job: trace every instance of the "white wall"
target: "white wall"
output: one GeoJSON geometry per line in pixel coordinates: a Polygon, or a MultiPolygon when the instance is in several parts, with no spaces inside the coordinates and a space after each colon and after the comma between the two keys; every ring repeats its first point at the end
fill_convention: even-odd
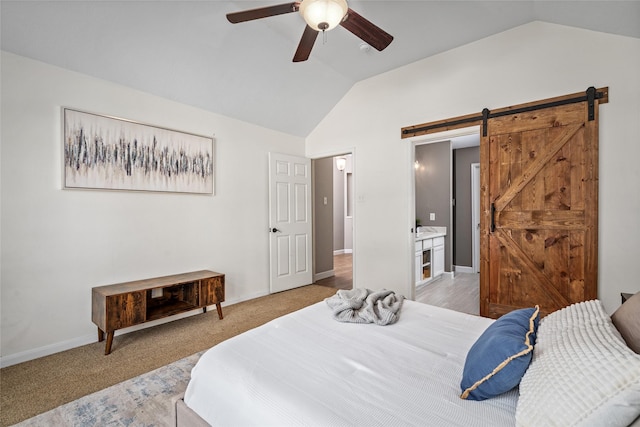
{"type": "Polygon", "coordinates": [[[226,273],[226,303],[267,295],[269,289],[267,152],[273,151],[297,155],[304,155],[304,140],[153,96],[121,86],[3,52],[2,56],[1,205],[1,353],[3,366],[97,340],[96,326],[91,322],[91,287],[201,269],[208,269],[226,273]],[[62,190],[61,106],[120,117],[204,135],[215,135],[215,196],[163,193],[62,190]]]}
{"type": "Polygon", "coordinates": [[[493,109],[586,90],[590,86],[610,88],[610,102],[600,107],[599,297],[611,313],[620,303],[620,292],[640,292],[640,227],[638,221],[640,204],[640,106],[640,40],[539,22],[534,22],[360,82],[341,100],[306,140],[306,154],[311,157],[323,152],[355,147],[357,158],[354,261],[355,287],[385,288],[411,296],[412,237],[409,232],[412,225],[412,142],[400,138],[401,127],[478,112],[485,107],[493,109]]]}

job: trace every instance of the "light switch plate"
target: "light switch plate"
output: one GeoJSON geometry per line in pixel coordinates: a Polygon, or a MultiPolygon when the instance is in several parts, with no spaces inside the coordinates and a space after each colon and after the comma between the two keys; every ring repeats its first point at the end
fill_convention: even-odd
{"type": "Polygon", "coordinates": [[[435,221],[435,213],[430,213],[430,221],[435,221]]]}

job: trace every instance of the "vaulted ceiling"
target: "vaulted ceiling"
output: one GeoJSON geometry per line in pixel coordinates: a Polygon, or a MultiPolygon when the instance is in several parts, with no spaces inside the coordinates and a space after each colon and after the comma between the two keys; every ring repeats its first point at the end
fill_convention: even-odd
{"type": "Polygon", "coordinates": [[[308,62],[293,63],[292,58],[305,27],[302,16],[293,13],[237,24],[229,24],[226,13],[287,2],[281,1],[114,1],[23,1],[1,0],[1,49],[217,113],[298,136],[307,136],[356,82],[499,32],[536,20],[640,38],[640,1],[349,1],[349,7],[394,36],[394,42],[382,52],[362,47],[362,41],[341,26],[318,37],[308,62]]]}

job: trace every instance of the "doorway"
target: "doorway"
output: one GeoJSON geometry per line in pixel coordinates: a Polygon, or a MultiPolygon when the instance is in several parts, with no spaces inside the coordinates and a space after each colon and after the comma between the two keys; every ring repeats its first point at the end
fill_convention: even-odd
{"type": "MultiPolygon", "coordinates": [[[[464,289],[469,288],[469,301],[473,302],[476,313],[479,308],[478,294],[479,282],[479,262],[474,261],[474,248],[479,237],[479,231],[474,227],[473,208],[479,209],[479,179],[473,179],[475,169],[471,165],[478,164],[480,139],[478,126],[460,130],[431,135],[426,139],[414,140],[413,161],[416,171],[414,183],[414,208],[416,223],[422,226],[447,226],[447,233],[445,244],[446,261],[444,274],[441,280],[432,281],[414,290],[416,300],[436,304],[435,299],[444,300],[448,298],[454,299],[464,289]],[[418,178],[418,169],[423,176],[428,168],[428,177],[421,177],[422,181],[430,182],[430,186],[425,186],[418,178]],[[424,198],[436,199],[425,202],[424,198]]],[[[442,302],[444,307],[453,307],[454,301],[442,302]]]]}
{"type": "Polygon", "coordinates": [[[339,289],[353,289],[353,227],[354,207],[352,198],[354,182],[353,165],[353,153],[346,153],[312,160],[313,167],[314,251],[314,283],[339,289]]]}

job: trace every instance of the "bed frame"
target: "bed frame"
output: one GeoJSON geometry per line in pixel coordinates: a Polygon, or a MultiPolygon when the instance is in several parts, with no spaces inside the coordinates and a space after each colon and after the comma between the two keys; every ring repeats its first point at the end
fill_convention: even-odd
{"type": "Polygon", "coordinates": [[[196,413],[185,404],[184,399],[184,393],[175,400],[175,420],[176,426],[185,427],[209,427],[211,426],[196,413]]]}

